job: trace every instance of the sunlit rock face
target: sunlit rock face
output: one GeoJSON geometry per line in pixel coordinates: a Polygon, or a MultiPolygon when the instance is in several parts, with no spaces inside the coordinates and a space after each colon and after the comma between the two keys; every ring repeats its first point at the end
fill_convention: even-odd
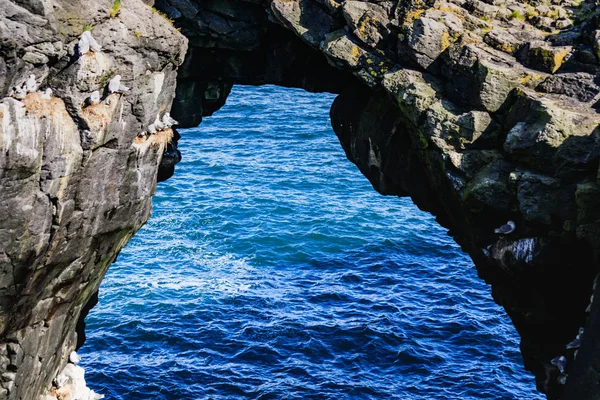
{"type": "Polygon", "coordinates": [[[177,132],[167,128],[148,133],[158,117],[170,110],[183,127],[195,125],[223,105],[233,84],[273,84],[340,93],[331,110],[332,124],[348,157],[382,194],[410,196],[421,209],[430,211],[472,257],[482,278],[492,285],[493,298],[505,308],[521,336],[525,366],[535,374],[539,390],[550,398],[589,399],[600,397],[596,337],[600,337],[598,304],[590,302],[600,258],[599,118],[597,108],[600,35],[595,2],[444,1],[226,0],[157,0],[152,11],[150,1],[91,0],[85,3],[67,0],[0,0],[0,262],[0,398],[35,399],[48,388],[51,397],[54,378],[67,367],[68,354],[82,341],[82,315],[92,306],[102,277],[122,247],[149,216],[156,181],[170,177],[178,160],[177,132]],[[102,48],[80,54],[78,40],[89,29],[102,48]],[[579,352],[565,348],[582,327],[586,327],[579,352]],[[107,86],[117,74],[129,89],[110,93],[107,86]],[[566,375],[551,360],[566,356],[566,375]],[[23,90],[31,74],[35,75],[35,90],[23,90]],[[90,101],[95,90],[103,96],[100,102],[90,101]],[[510,220],[515,227],[495,234],[510,220]]]}
{"type": "Polygon", "coordinates": [[[76,326],[81,310],[97,290],[106,271],[120,250],[149,217],[159,163],[173,132],[168,129],[155,135],[137,137],[157,115],[169,109],[175,94],[176,72],[186,52],[187,42],[166,20],[140,1],[126,1],[111,15],[113,1],[44,1],[2,1],[0,5],[0,372],[0,398],[31,400],[37,398],[67,364],[68,357],[77,344],[76,326]],[[79,54],[78,42],[83,30],[90,30],[102,49],[79,54]],[[119,73],[130,91],[109,94],[106,84],[119,73]],[[36,87],[22,95],[19,90],[32,74],[36,87]],[[89,98],[96,89],[102,94],[102,102],[90,104],[89,98]]]}

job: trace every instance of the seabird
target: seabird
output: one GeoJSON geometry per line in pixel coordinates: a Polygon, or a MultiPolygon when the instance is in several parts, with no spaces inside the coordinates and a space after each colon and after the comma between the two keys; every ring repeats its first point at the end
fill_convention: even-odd
{"type": "Polygon", "coordinates": [[[162,121],[166,128],[170,128],[175,125],[179,125],[178,121],[177,121],[171,117],[169,112],[166,112],[163,116],[162,121]]]}
{"type": "Polygon", "coordinates": [[[575,349],[579,348],[581,344],[581,340],[579,336],[578,335],[575,339],[566,345],[566,349],[575,349]]]}
{"type": "Polygon", "coordinates": [[[121,75],[116,75],[109,81],[108,88],[109,93],[118,93],[120,86],[121,75]]]}
{"type": "Polygon", "coordinates": [[[99,91],[94,91],[91,95],[87,100],[90,105],[92,105],[99,104],[101,99],[99,91]]]}
{"type": "Polygon", "coordinates": [[[551,360],[551,364],[555,365],[559,370],[561,373],[562,375],[564,372],[566,367],[567,361],[565,356],[558,356],[560,357],[556,357],[551,360]]]}
{"type": "Polygon", "coordinates": [[[69,361],[74,364],[76,365],[81,361],[81,357],[74,351],[72,351],[69,356],[69,361]]]}
{"type": "Polygon", "coordinates": [[[516,226],[514,222],[509,220],[506,224],[501,226],[493,231],[497,234],[509,234],[513,232],[515,230],[516,226]]]}
{"type": "Polygon", "coordinates": [[[86,33],[89,31],[85,31],[81,36],[78,42],[78,51],[80,56],[85,54],[89,52],[90,50],[90,42],[89,37],[86,33]]]}
{"type": "Polygon", "coordinates": [[[47,88],[43,93],[42,91],[41,98],[45,100],[50,100],[53,92],[51,88],[47,88]]]}
{"type": "Polygon", "coordinates": [[[159,131],[161,131],[167,128],[166,124],[163,123],[160,118],[160,114],[161,113],[157,114],[154,124],[155,128],[159,131]]]}
{"type": "Polygon", "coordinates": [[[33,92],[37,91],[38,86],[36,80],[36,78],[34,74],[31,74],[25,84],[25,88],[27,93],[33,92]]]}
{"type": "Polygon", "coordinates": [[[129,88],[122,84],[121,81],[121,76],[119,75],[114,76],[109,82],[108,86],[108,90],[110,94],[115,93],[122,93],[130,90],[129,89],[129,88]]]}
{"type": "Polygon", "coordinates": [[[144,131],[142,131],[138,133],[137,136],[138,137],[144,137],[146,136],[146,132],[144,131]]]}
{"type": "Polygon", "coordinates": [[[94,52],[100,52],[102,48],[102,46],[97,42],[93,36],[92,37],[91,31],[86,31],[82,34],[82,38],[84,37],[86,38],[89,45],[89,50],[93,51],[94,52]]]}
{"type": "Polygon", "coordinates": [[[582,338],[584,332],[584,328],[582,327],[580,327],[575,339],[566,345],[566,349],[576,349],[580,347],[582,338]]]}
{"type": "Polygon", "coordinates": [[[62,373],[60,373],[54,380],[54,382],[57,388],[59,388],[59,389],[66,385],[66,384],[68,380],[68,376],[62,373]]]}
{"type": "Polygon", "coordinates": [[[152,124],[148,126],[148,132],[151,134],[156,134],[157,132],[155,125],[156,124],[152,124]]]}

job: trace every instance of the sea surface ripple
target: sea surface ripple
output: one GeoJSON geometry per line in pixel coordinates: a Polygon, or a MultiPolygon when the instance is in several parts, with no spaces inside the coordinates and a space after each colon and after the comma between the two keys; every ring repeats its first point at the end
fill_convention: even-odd
{"type": "Polygon", "coordinates": [[[345,155],[330,126],[328,112],[334,96],[268,86],[252,87],[236,86],[224,108],[197,128],[183,131],[179,146],[184,156],[173,178],[158,185],[152,217],[121,253],[101,286],[100,301],[87,318],[88,340],[81,352],[89,386],[111,399],[539,399],[532,376],[523,369],[517,335],[504,311],[491,300],[490,288],[478,279],[471,261],[426,212],[419,211],[409,199],[379,196],[345,155]]]}

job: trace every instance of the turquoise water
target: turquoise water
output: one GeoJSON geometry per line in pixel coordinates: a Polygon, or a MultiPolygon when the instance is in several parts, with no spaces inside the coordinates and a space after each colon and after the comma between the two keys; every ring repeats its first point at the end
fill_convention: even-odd
{"type": "Polygon", "coordinates": [[[268,86],[258,87],[235,87],[226,106],[196,129],[181,131],[180,149],[184,155],[174,177],[158,186],[152,218],[124,249],[102,284],[99,303],[88,316],[88,340],[81,352],[89,386],[111,399],[539,399],[532,376],[523,369],[516,333],[505,313],[492,301],[489,287],[477,278],[474,265],[431,216],[418,210],[409,199],[379,196],[352,163],[348,162],[329,124],[328,111],[334,96],[268,86]]]}

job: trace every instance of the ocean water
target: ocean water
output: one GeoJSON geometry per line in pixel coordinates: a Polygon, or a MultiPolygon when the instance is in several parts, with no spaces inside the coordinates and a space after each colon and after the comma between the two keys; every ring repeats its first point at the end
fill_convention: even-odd
{"type": "Polygon", "coordinates": [[[184,156],[174,177],[158,186],[152,218],[122,252],[101,286],[99,303],[87,318],[87,344],[80,350],[89,386],[111,399],[539,399],[532,376],[523,369],[517,335],[504,311],[491,300],[490,288],[478,279],[471,261],[429,215],[418,210],[409,199],[379,196],[344,154],[329,124],[328,111],[335,96],[274,87],[240,87],[235,87],[225,107],[198,128],[183,131],[179,146],[184,156]]]}

